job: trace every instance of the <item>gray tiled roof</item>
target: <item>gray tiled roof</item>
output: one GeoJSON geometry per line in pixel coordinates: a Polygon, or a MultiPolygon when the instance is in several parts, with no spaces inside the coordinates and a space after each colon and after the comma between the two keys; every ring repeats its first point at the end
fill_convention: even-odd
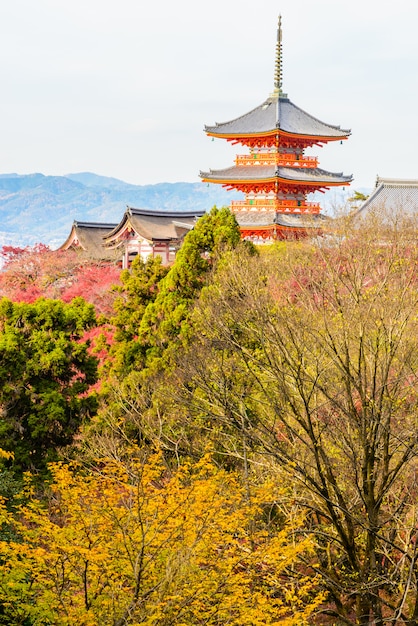
{"type": "Polygon", "coordinates": [[[275,223],[276,212],[273,210],[266,211],[246,211],[234,212],[234,215],[238,222],[239,226],[246,227],[256,227],[269,226],[275,223]]]}
{"type": "Polygon", "coordinates": [[[241,181],[248,180],[253,181],[271,179],[278,177],[291,181],[310,182],[328,184],[342,184],[351,182],[352,176],[347,176],[340,173],[332,173],[319,168],[300,168],[269,166],[261,166],[234,166],[220,170],[211,170],[208,172],[201,172],[200,175],[203,179],[208,180],[228,181],[232,180],[241,181]]]}
{"type": "Polygon", "coordinates": [[[74,241],[78,241],[78,249],[84,253],[86,257],[97,260],[113,260],[114,255],[104,248],[104,237],[116,227],[116,224],[91,222],[86,222],[74,221],[71,231],[67,239],[58,249],[65,250],[71,247],[74,241]]]}
{"type": "Polygon", "coordinates": [[[315,215],[287,214],[277,213],[273,210],[267,211],[249,211],[233,212],[240,227],[245,227],[252,228],[270,226],[277,224],[285,227],[294,228],[305,228],[318,227],[330,219],[319,214],[315,215]]]}
{"type": "Polygon", "coordinates": [[[285,214],[279,213],[276,217],[276,223],[283,226],[294,227],[308,228],[312,227],[317,228],[324,225],[325,223],[329,222],[330,218],[326,216],[319,214],[308,215],[306,214],[303,215],[299,214],[285,214]]]}
{"type": "Polygon", "coordinates": [[[157,211],[128,207],[124,214],[120,223],[107,235],[106,240],[108,244],[112,241],[127,223],[141,236],[149,241],[165,241],[176,240],[185,235],[187,231],[192,229],[197,219],[203,215],[206,211],[184,212],[172,212],[157,211]]]}
{"type": "Polygon", "coordinates": [[[342,129],[338,126],[330,125],[319,120],[293,104],[289,99],[275,96],[270,96],[265,102],[249,112],[233,120],[223,123],[217,123],[213,126],[205,126],[205,132],[222,135],[235,135],[239,136],[270,132],[279,128],[286,132],[299,135],[310,135],[327,138],[340,138],[347,137],[351,131],[342,129]]]}
{"type": "Polygon", "coordinates": [[[381,178],[377,177],[376,188],[365,202],[359,208],[356,212],[356,216],[364,216],[370,213],[383,212],[409,214],[418,212],[418,180],[410,180],[381,178]]]}
{"type": "Polygon", "coordinates": [[[274,179],[277,168],[275,165],[268,166],[260,165],[255,166],[232,166],[228,168],[217,170],[210,169],[209,172],[200,172],[200,177],[208,180],[212,179],[221,180],[249,180],[274,179]]]}

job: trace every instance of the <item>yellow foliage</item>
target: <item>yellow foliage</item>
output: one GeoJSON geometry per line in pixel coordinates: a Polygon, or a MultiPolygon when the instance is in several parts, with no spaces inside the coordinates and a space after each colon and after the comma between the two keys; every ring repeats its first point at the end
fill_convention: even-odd
{"type": "Polygon", "coordinates": [[[208,457],[195,466],[184,466],[170,474],[158,454],[144,463],[134,459],[129,468],[115,461],[100,461],[94,471],[87,475],[68,465],[58,463],[52,467],[53,481],[48,506],[44,506],[31,495],[29,502],[21,507],[19,521],[12,520],[2,504],[2,517],[12,523],[19,536],[15,541],[0,541],[3,565],[0,575],[0,602],[19,624],[28,616],[33,624],[52,624],[85,626],[135,624],[150,626],[159,624],[257,626],[280,624],[284,626],[302,626],[323,598],[317,591],[317,582],[313,577],[298,581],[288,575],[299,554],[311,550],[308,541],[291,541],[291,528],[281,528],[272,533],[270,529],[254,522],[261,519],[261,507],[268,497],[272,500],[273,484],[254,488],[250,503],[246,497],[238,476],[215,468],[208,457]]]}
{"type": "Polygon", "coordinates": [[[14,456],[13,452],[6,451],[0,448],[0,459],[8,460],[14,458],[14,456]]]}

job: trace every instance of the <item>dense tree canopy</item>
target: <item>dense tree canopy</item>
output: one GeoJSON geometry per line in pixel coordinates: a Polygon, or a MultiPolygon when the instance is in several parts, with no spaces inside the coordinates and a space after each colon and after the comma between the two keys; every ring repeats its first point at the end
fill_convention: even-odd
{"type": "Polygon", "coordinates": [[[294,483],[297,501],[308,517],[306,532],[316,538],[317,564],[334,605],[328,612],[346,624],[418,624],[418,593],[416,541],[416,472],[418,464],[418,365],[417,288],[418,246],[410,228],[378,229],[374,227],[342,233],[318,247],[305,242],[279,248],[278,253],[264,254],[258,261],[233,258],[202,297],[198,315],[201,332],[181,369],[185,402],[205,429],[224,433],[225,447],[230,446],[230,454],[243,455],[243,445],[251,447],[255,454],[275,459],[278,470],[294,483]],[[231,445],[231,433],[239,433],[241,445],[231,445]]]}
{"type": "Polygon", "coordinates": [[[418,626],[417,494],[418,446],[418,246],[414,221],[364,220],[359,228],[343,218],[318,239],[254,247],[241,242],[236,221],[227,209],[214,209],[188,234],[172,268],[163,268],[159,260],[137,261],[121,275],[112,313],[96,325],[93,309],[80,299],[68,304],[40,299],[32,304],[0,303],[0,399],[3,448],[14,453],[19,468],[40,468],[77,434],[76,444],[68,450],[78,463],[51,465],[52,483],[27,490],[16,500],[17,482],[0,467],[3,569],[0,573],[0,623],[35,624],[213,624],[303,624],[337,626],[418,626]],[[98,412],[94,417],[88,388],[96,380],[95,359],[85,342],[86,332],[96,337],[95,352],[102,362],[98,412]]]}
{"type": "Polygon", "coordinates": [[[1,410],[0,433],[3,448],[14,453],[16,465],[23,469],[40,469],[49,460],[56,458],[56,448],[70,444],[84,417],[95,407],[95,402],[86,393],[97,378],[97,360],[88,353],[88,347],[81,339],[84,331],[95,323],[95,314],[92,306],[79,299],[66,306],[62,301],[41,299],[32,304],[14,303],[4,298],[0,302],[0,404],[1,410]]]}
{"type": "MultiPolygon", "coordinates": [[[[124,436],[135,437],[140,440],[144,437],[152,439],[158,430],[155,420],[158,416],[160,397],[157,390],[164,388],[173,357],[182,346],[193,340],[193,333],[189,321],[193,306],[203,286],[209,282],[216,260],[228,250],[240,246],[240,232],[236,221],[227,208],[219,209],[214,207],[211,212],[199,219],[194,229],[187,234],[173,264],[164,276],[158,261],[137,262],[130,273],[121,274],[123,283],[116,304],[116,316],[112,319],[116,327],[115,340],[111,348],[105,388],[107,395],[106,401],[101,417],[124,431],[124,436]],[[152,425],[148,428],[148,419],[152,425]]],[[[255,252],[252,246],[245,245],[250,254],[255,252]]],[[[98,428],[103,428],[100,420],[98,428]]]]}

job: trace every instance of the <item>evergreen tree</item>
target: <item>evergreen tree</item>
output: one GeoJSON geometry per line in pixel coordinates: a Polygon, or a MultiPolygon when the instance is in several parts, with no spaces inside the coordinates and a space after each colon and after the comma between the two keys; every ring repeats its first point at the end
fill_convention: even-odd
{"type": "Polygon", "coordinates": [[[139,334],[140,339],[148,348],[148,363],[157,356],[162,356],[166,348],[178,344],[187,339],[189,332],[188,321],[192,305],[207,280],[208,274],[214,260],[223,250],[237,246],[240,241],[240,234],[238,225],[235,218],[226,207],[218,209],[214,206],[211,212],[200,218],[195,227],[185,238],[184,243],[177,255],[175,263],[161,284],[159,293],[155,300],[146,309],[140,325],[139,334]]]}
{"type": "Polygon", "coordinates": [[[14,453],[16,467],[23,469],[42,469],[49,460],[57,459],[57,448],[71,443],[84,417],[94,409],[96,403],[87,394],[89,387],[97,381],[97,360],[88,353],[88,345],[81,340],[85,329],[95,324],[95,316],[93,307],[80,298],[67,305],[60,301],[40,299],[31,304],[14,303],[4,298],[0,302],[0,434],[3,448],[14,453]]]}
{"type": "MultiPolygon", "coordinates": [[[[228,250],[238,246],[241,241],[239,228],[235,218],[227,208],[218,209],[214,207],[211,212],[199,219],[193,230],[188,233],[173,265],[165,276],[158,282],[161,269],[154,261],[135,265],[131,273],[122,274],[123,287],[121,299],[117,301],[117,307],[115,343],[111,350],[114,360],[109,371],[99,421],[92,426],[100,432],[99,437],[104,441],[101,433],[105,428],[123,440],[127,437],[140,442],[154,440],[160,430],[156,425],[156,420],[169,418],[171,422],[175,415],[174,407],[166,405],[172,395],[168,386],[168,377],[176,353],[194,337],[189,320],[193,306],[203,286],[208,282],[216,259],[228,250]]],[[[244,247],[253,252],[253,247],[243,243],[244,247]]],[[[89,430],[89,440],[94,434],[89,430]]]]}
{"type": "Polygon", "coordinates": [[[138,340],[139,328],[145,311],[148,305],[155,300],[159,292],[160,282],[170,269],[161,264],[161,257],[149,258],[145,262],[138,256],[133,260],[130,270],[126,269],[121,272],[120,279],[122,284],[114,289],[119,293],[114,303],[115,315],[110,319],[115,329],[109,356],[107,371],[122,379],[136,366],[143,362],[143,356],[144,352],[141,344],[138,340]]]}

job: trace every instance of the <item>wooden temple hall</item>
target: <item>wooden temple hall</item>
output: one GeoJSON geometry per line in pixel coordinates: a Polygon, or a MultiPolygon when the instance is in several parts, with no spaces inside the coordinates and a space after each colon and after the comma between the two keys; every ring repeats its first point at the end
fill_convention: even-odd
{"type": "Polygon", "coordinates": [[[305,149],[314,145],[321,146],[332,141],[342,141],[348,138],[350,131],[322,122],[293,104],[282,89],[282,39],[281,18],[279,17],[277,39],[274,90],[266,100],[253,110],[230,121],[204,127],[210,137],[225,139],[233,144],[240,144],[249,148],[249,153],[237,156],[233,167],[200,173],[203,182],[219,184],[230,190],[238,190],[245,194],[245,200],[233,201],[230,208],[237,218],[243,237],[257,241],[303,236],[312,228],[318,228],[324,218],[320,214],[321,208],[319,203],[307,201],[308,195],[316,191],[324,191],[336,186],[345,186],[351,182],[352,177],[318,168],[318,158],[304,155],[305,149]]]}
{"type": "Polygon", "coordinates": [[[134,257],[139,255],[144,261],[149,257],[161,256],[163,265],[168,265],[174,261],[176,252],[181,245],[184,237],[193,227],[199,217],[203,215],[205,211],[183,212],[175,212],[137,209],[128,206],[119,224],[108,224],[74,221],[70,234],[59,250],[74,249],[90,259],[94,259],[98,261],[112,261],[120,264],[122,268],[128,268],[134,257]]]}

